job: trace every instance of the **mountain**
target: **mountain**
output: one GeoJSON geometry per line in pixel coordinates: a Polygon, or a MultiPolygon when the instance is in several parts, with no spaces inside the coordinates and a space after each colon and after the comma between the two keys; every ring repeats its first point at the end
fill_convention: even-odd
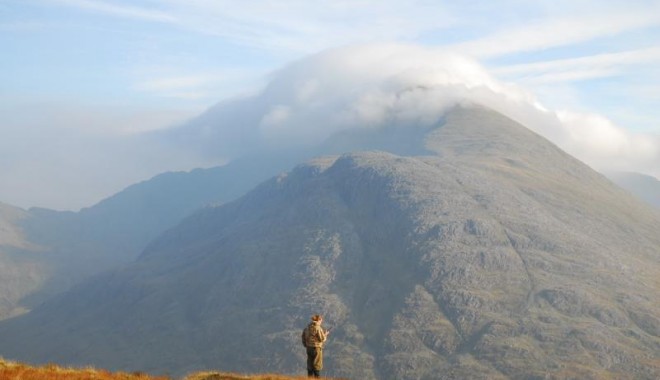
{"type": "Polygon", "coordinates": [[[2,203],[0,203],[0,246],[17,248],[21,247],[25,247],[29,244],[26,241],[23,233],[17,225],[17,221],[25,218],[27,213],[22,209],[2,203]]]}
{"type": "Polygon", "coordinates": [[[21,299],[41,287],[44,281],[46,270],[42,264],[42,256],[39,247],[28,239],[19,223],[30,215],[24,210],[0,202],[0,290],[0,319],[2,319],[24,313],[26,310],[18,304],[21,299]]]}
{"type": "Polygon", "coordinates": [[[133,261],[150,241],[198,209],[210,204],[220,204],[237,198],[259,182],[293,165],[299,156],[293,153],[287,154],[253,156],[249,158],[236,160],[224,166],[183,172],[163,173],[149,180],[133,185],[93,206],[77,212],[64,212],[38,208],[25,210],[0,203],[0,298],[0,319],[25,312],[90,276],[133,261]]]}
{"type": "Polygon", "coordinates": [[[198,209],[211,204],[220,204],[237,198],[262,181],[316,155],[348,151],[367,147],[402,152],[419,143],[420,136],[403,130],[340,133],[321,145],[308,149],[290,149],[286,151],[267,151],[253,154],[234,160],[223,166],[184,172],[167,172],[133,185],[93,206],[77,212],[63,212],[40,208],[24,210],[4,204],[0,209],[0,258],[5,280],[0,290],[0,320],[29,310],[90,276],[134,260],[150,241],[198,209]],[[22,243],[17,242],[20,234],[22,243]]]}
{"type": "Polygon", "coordinates": [[[179,374],[206,368],[243,372],[302,372],[305,358],[298,336],[312,313],[321,312],[334,329],[326,349],[327,375],[365,379],[504,379],[508,378],[657,379],[660,372],[660,214],[541,137],[500,114],[481,108],[456,108],[435,128],[426,131],[416,150],[427,154],[408,156],[381,151],[359,152],[316,159],[267,181],[236,201],[198,211],[148,245],[135,262],[94,277],[24,316],[0,322],[0,355],[21,360],[98,366],[113,369],[179,374]]]}
{"type": "Polygon", "coordinates": [[[637,173],[625,172],[614,172],[605,174],[618,185],[632,193],[648,203],[660,208],[660,182],[657,178],[650,176],[637,173]]]}

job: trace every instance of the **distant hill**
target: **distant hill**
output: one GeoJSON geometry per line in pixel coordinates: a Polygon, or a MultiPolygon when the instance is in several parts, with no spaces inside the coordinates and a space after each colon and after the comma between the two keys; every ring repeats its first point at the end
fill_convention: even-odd
{"type": "Polygon", "coordinates": [[[552,144],[502,115],[482,108],[456,108],[435,128],[425,131],[412,157],[381,151],[359,152],[316,159],[267,181],[236,201],[198,211],[148,245],[136,262],[92,278],[21,317],[0,322],[0,354],[33,362],[90,363],[104,368],[182,374],[213,367],[238,372],[303,373],[305,356],[298,337],[311,314],[319,311],[335,329],[326,348],[327,375],[357,379],[506,379],[510,378],[657,379],[660,373],[660,214],[552,144]]]}
{"type": "Polygon", "coordinates": [[[0,297],[0,319],[23,312],[78,283],[89,276],[133,261],[151,240],[195,211],[209,204],[220,204],[237,198],[259,182],[290,167],[296,159],[284,154],[276,157],[253,157],[232,162],[226,166],[182,172],[164,173],[144,182],[133,185],[115,195],[79,212],[62,212],[39,208],[25,210],[0,203],[0,297]]]}
{"type": "Polygon", "coordinates": [[[18,304],[21,299],[40,288],[45,280],[47,270],[43,264],[42,249],[28,239],[20,223],[30,216],[27,212],[19,208],[0,203],[0,320],[23,313],[27,310],[18,304]]]}
{"type": "Polygon", "coordinates": [[[634,195],[654,206],[660,208],[660,180],[654,177],[637,173],[625,172],[614,172],[605,174],[618,185],[629,191],[634,195]]]}
{"type": "Polygon", "coordinates": [[[27,248],[31,245],[26,239],[24,233],[18,225],[19,221],[27,217],[27,212],[19,208],[2,203],[0,203],[0,246],[6,247],[23,248],[27,248]]]}

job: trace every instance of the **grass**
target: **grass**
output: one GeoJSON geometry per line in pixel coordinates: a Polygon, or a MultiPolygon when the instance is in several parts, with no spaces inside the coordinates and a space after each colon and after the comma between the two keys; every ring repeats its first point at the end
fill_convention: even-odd
{"type": "MultiPolygon", "coordinates": [[[[154,376],[139,372],[130,373],[120,372],[112,372],[105,370],[90,367],[84,368],[71,368],[50,364],[38,367],[16,362],[4,360],[0,356],[0,380],[118,380],[171,380],[171,377],[161,376],[154,376]]],[[[242,374],[215,372],[208,371],[195,373],[186,376],[183,380],[298,380],[309,379],[306,377],[287,376],[272,374],[240,375],[242,374]]]]}
{"type": "Polygon", "coordinates": [[[64,367],[52,364],[36,367],[16,362],[8,361],[0,358],[0,380],[41,380],[45,379],[52,380],[167,380],[170,378],[164,377],[152,376],[142,373],[109,372],[111,371],[96,369],[91,367],[79,369],[64,367]]]}
{"type": "MultiPolygon", "coordinates": [[[[309,379],[308,377],[284,376],[285,375],[269,374],[243,375],[230,373],[212,372],[201,372],[189,375],[183,380],[305,380],[309,379]]],[[[332,380],[327,378],[325,379],[332,380]]]]}

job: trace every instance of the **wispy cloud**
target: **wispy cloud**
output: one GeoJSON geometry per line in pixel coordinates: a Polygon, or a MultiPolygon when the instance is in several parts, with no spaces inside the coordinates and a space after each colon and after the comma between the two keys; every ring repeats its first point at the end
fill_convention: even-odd
{"type": "Polygon", "coordinates": [[[134,90],[150,93],[156,96],[191,100],[204,99],[212,103],[224,97],[236,95],[236,88],[241,86],[245,92],[252,89],[264,74],[256,70],[237,68],[228,68],[224,69],[217,69],[207,72],[191,74],[163,74],[155,76],[151,74],[145,79],[140,79],[134,86],[134,90]],[[227,93],[223,88],[231,88],[231,92],[227,93]]]}
{"type": "Polygon", "coordinates": [[[302,53],[308,53],[332,46],[377,40],[386,41],[413,38],[428,30],[441,30],[455,25],[457,20],[446,8],[443,4],[416,0],[404,3],[390,0],[376,1],[330,1],[326,0],[309,2],[292,0],[251,2],[249,7],[232,1],[186,0],[169,0],[168,5],[174,13],[181,16],[181,25],[191,30],[222,37],[240,44],[272,50],[281,50],[302,53]]]}
{"type": "Polygon", "coordinates": [[[134,87],[138,90],[153,93],[159,96],[187,99],[199,99],[209,97],[209,92],[203,89],[208,87],[210,81],[215,83],[218,78],[211,76],[192,75],[190,76],[164,77],[152,79],[140,82],[134,87]]]}
{"type": "Polygon", "coordinates": [[[612,76],[622,73],[636,66],[643,65],[655,65],[660,64],[660,47],[654,47],[616,53],[600,54],[583,57],[512,65],[496,68],[492,71],[497,75],[515,79],[530,84],[543,84],[561,82],[568,82],[612,76]]]}
{"type": "Polygon", "coordinates": [[[293,0],[269,1],[253,1],[248,4],[227,0],[169,0],[158,3],[158,9],[134,6],[127,2],[113,2],[98,0],[47,0],[52,2],[81,10],[100,13],[112,16],[170,23],[187,30],[203,34],[217,36],[236,44],[271,50],[282,50],[286,52],[307,53],[333,46],[359,42],[412,39],[429,30],[442,30],[455,25],[458,19],[442,4],[419,0],[403,3],[395,0],[335,1],[325,0],[309,2],[293,0]]]}
{"type": "Polygon", "coordinates": [[[528,21],[519,20],[502,28],[498,22],[517,3],[505,0],[488,5],[478,1],[473,6],[481,10],[477,12],[468,10],[468,5],[460,6],[417,0],[404,3],[394,0],[333,1],[325,0],[310,2],[291,0],[250,2],[249,6],[229,0],[169,0],[157,3],[159,7],[139,7],[127,2],[113,2],[98,0],[46,0],[54,3],[111,16],[170,23],[186,30],[220,37],[235,44],[276,51],[308,53],[333,46],[370,42],[412,41],[425,35],[437,33],[456,27],[473,28],[480,31],[481,37],[474,39],[465,39],[469,33],[447,37],[442,40],[464,39],[447,47],[464,54],[479,58],[490,58],[514,53],[537,51],[555,47],[572,45],[637,29],[660,25],[660,3],[636,2],[614,5],[607,3],[595,9],[582,9],[567,2],[562,3],[563,12],[547,12],[549,1],[527,6],[535,11],[528,21]],[[496,17],[487,18],[476,15],[497,10],[501,13],[496,17]],[[465,17],[470,12],[470,21],[465,17]]]}
{"type": "Polygon", "coordinates": [[[608,9],[608,12],[593,10],[588,14],[572,16],[550,17],[531,21],[522,25],[516,25],[477,39],[450,46],[458,51],[479,58],[487,58],[500,56],[513,53],[538,51],[556,47],[578,44],[603,37],[616,35],[627,31],[660,25],[660,4],[635,8],[631,6],[625,9],[608,9]]]}
{"type": "Polygon", "coordinates": [[[20,21],[4,22],[0,22],[0,30],[5,31],[15,32],[36,31],[44,29],[50,27],[51,25],[45,22],[39,21],[35,21],[32,20],[28,21],[20,21]]]}
{"type": "Polygon", "coordinates": [[[50,1],[71,7],[93,12],[105,14],[113,16],[132,18],[148,21],[165,22],[176,22],[178,19],[168,12],[118,3],[113,3],[96,0],[50,0],[50,1]]]}

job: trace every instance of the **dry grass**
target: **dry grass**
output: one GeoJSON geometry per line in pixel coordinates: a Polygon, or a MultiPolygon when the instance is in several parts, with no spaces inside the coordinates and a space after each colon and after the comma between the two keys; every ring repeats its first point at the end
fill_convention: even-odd
{"type": "MultiPolygon", "coordinates": [[[[272,374],[243,375],[232,373],[210,372],[199,372],[187,376],[184,380],[308,380],[308,377],[288,376],[272,374]]],[[[329,377],[325,379],[332,380],[329,377]]]]}
{"type": "MultiPolygon", "coordinates": [[[[37,367],[31,366],[21,363],[5,360],[0,357],[0,380],[172,380],[168,377],[162,376],[153,376],[143,373],[138,373],[112,372],[105,370],[90,367],[81,369],[61,367],[53,364],[37,367]]],[[[184,380],[304,380],[309,379],[306,377],[287,376],[271,374],[244,375],[232,373],[213,372],[212,371],[194,373],[186,376],[184,380]]]]}
{"type": "Polygon", "coordinates": [[[135,373],[113,372],[91,368],[78,369],[72,368],[66,368],[51,364],[39,367],[35,367],[16,362],[6,361],[0,358],[0,380],[104,380],[167,380],[170,378],[164,377],[151,376],[143,373],[135,373]]]}

